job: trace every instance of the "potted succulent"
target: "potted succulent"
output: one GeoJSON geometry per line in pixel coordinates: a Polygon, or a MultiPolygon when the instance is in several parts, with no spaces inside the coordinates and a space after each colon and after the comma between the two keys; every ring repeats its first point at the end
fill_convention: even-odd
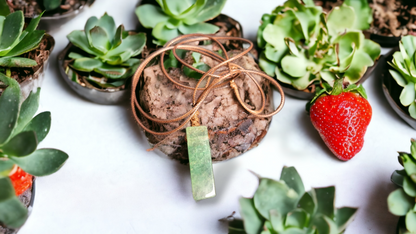
{"type": "Polygon", "coordinates": [[[226,218],[229,222],[229,233],[250,234],[283,234],[287,233],[300,234],[328,234],[343,233],[356,214],[357,209],[349,207],[335,208],[335,187],[313,188],[306,193],[302,180],[294,167],[284,167],[279,181],[266,178],[259,178],[259,186],[252,198],[239,198],[241,219],[230,217],[226,218]]]}
{"type": "MultiPolygon", "coordinates": [[[[257,41],[260,52],[259,64],[263,71],[277,80],[286,87],[285,92],[290,95],[304,99],[312,99],[316,88],[326,82],[332,85],[336,77],[345,77],[345,81],[350,84],[362,82],[368,67],[372,67],[380,55],[381,49],[378,44],[365,38],[361,30],[369,24],[360,20],[367,11],[354,8],[345,4],[335,8],[327,14],[323,12],[321,7],[316,6],[312,0],[302,2],[298,0],[288,0],[282,6],[278,6],[271,14],[263,14],[262,23],[259,28],[257,41]]],[[[371,14],[366,16],[371,17],[371,14]]]]}
{"type": "Polygon", "coordinates": [[[8,0],[7,3],[10,8],[13,12],[22,10],[26,19],[29,20],[37,17],[43,13],[44,11],[44,15],[41,20],[39,24],[39,29],[50,31],[62,25],[76,16],[83,11],[86,7],[91,5],[95,0],[8,0]]]}
{"type": "Polygon", "coordinates": [[[416,129],[416,101],[415,103],[416,96],[415,92],[416,76],[415,72],[416,60],[414,57],[416,41],[416,37],[409,35],[403,37],[399,44],[400,50],[394,49],[386,58],[384,63],[382,75],[383,81],[383,91],[389,103],[399,116],[411,126],[416,129]]]}
{"type": "Polygon", "coordinates": [[[69,86],[81,96],[91,101],[102,104],[116,104],[125,101],[128,97],[129,79],[134,73],[141,62],[140,57],[142,50],[146,43],[146,37],[144,33],[137,33],[125,30],[123,25],[117,27],[112,17],[105,13],[100,19],[93,17],[89,18],[85,26],[84,30],[77,30],[70,33],[67,37],[70,42],[66,48],[58,56],[60,73],[69,86]]]}
{"type": "Polygon", "coordinates": [[[399,188],[392,192],[390,194],[387,199],[388,208],[391,213],[395,215],[400,217],[397,227],[396,234],[416,233],[416,212],[414,209],[415,205],[416,193],[416,143],[415,139],[411,139],[411,153],[400,152],[398,157],[400,164],[405,168],[401,170],[397,170],[393,173],[391,177],[391,181],[399,187],[399,188]]]}
{"type": "MultiPolygon", "coordinates": [[[[220,14],[227,0],[199,0],[192,3],[187,1],[179,0],[161,1],[163,0],[144,0],[136,10],[136,14],[142,27],[148,30],[148,47],[153,48],[156,46],[162,46],[168,41],[180,35],[196,33],[214,34],[225,36],[243,37],[242,27],[237,21],[225,15],[220,14]]],[[[226,43],[233,43],[231,40],[226,43]]]]}
{"type": "MultiPolygon", "coordinates": [[[[50,35],[45,35],[44,31],[36,30],[38,24],[40,19],[41,15],[31,21],[24,30],[25,21],[22,11],[10,12],[5,0],[0,0],[0,12],[2,19],[3,17],[0,41],[2,45],[0,49],[0,72],[5,73],[19,82],[21,91],[24,98],[28,96],[31,91],[36,89],[41,86],[44,76],[44,71],[46,68],[49,56],[53,49],[55,41],[50,35]]],[[[4,83],[0,83],[0,93],[2,93],[6,87],[4,83]]]]}
{"type": "Polygon", "coordinates": [[[34,187],[32,187],[33,176],[45,176],[53,173],[60,169],[68,158],[68,154],[56,149],[37,149],[38,144],[45,138],[49,131],[51,122],[50,112],[43,112],[33,117],[37,111],[39,104],[40,87],[35,94],[33,91],[25,101],[21,102],[20,90],[19,85],[15,80],[0,73],[0,79],[7,87],[0,97],[0,207],[0,233],[14,233],[12,229],[16,229],[23,225],[28,216],[28,212],[27,207],[33,205],[34,192],[34,187]]]}

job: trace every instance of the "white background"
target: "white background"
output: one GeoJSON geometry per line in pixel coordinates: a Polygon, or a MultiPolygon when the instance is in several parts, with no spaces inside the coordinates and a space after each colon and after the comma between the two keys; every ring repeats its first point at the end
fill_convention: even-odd
{"type": "MultiPolygon", "coordinates": [[[[397,151],[410,151],[410,137],[416,137],[415,131],[396,115],[383,96],[379,77],[372,76],[365,84],[373,111],[373,117],[365,138],[365,145],[361,152],[348,162],[342,162],[336,159],[326,147],[311,124],[304,109],[305,101],[288,98],[283,111],[274,117],[268,134],[258,147],[233,160],[214,165],[217,195],[214,199],[195,202],[192,197],[189,168],[147,150],[148,146],[145,136],[134,122],[128,104],[120,106],[105,106],[92,103],[81,98],[64,83],[57,70],[57,54],[69,43],[65,36],[74,29],[82,29],[89,16],[101,16],[106,11],[115,18],[117,24],[124,24],[127,29],[134,29],[138,23],[134,11],[137,1],[127,0],[97,0],[93,6],[59,29],[51,32],[57,43],[51,58],[41,93],[41,108],[52,112],[52,130],[41,146],[62,149],[71,157],[59,172],[51,176],[37,179],[37,192],[34,210],[20,234],[94,233],[227,233],[227,227],[218,220],[238,210],[238,199],[242,196],[251,197],[258,186],[258,180],[248,170],[254,171],[262,176],[278,179],[283,166],[295,166],[302,177],[306,188],[336,185],[336,207],[346,206],[359,207],[358,215],[347,229],[346,234],[372,233],[377,234],[392,234],[398,218],[388,213],[386,202],[387,195],[396,188],[389,180],[393,170],[401,168],[397,160],[397,151]]],[[[254,40],[262,13],[270,13],[282,0],[228,0],[223,12],[241,22],[246,37],[254,40]]],[[[276,104],[280,95],[275,95],[276,104]]]]}

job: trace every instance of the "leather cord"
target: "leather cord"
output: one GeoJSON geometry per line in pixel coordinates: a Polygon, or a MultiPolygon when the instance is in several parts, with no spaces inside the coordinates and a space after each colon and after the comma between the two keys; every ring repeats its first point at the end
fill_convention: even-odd
{"type": "Polygon", "coordinates": [[[136,122],[146,131],[154,135],[169,135],[183,129],[190,120],[194,126],[199,124],[198,111],[204,101],[214,89],[223,88],[232,88],[237,99],[241,106],[250,114],[258,118],[268,118],[278,113],[283,107],[285,100],[285,96],[283,90],[276,80],[261,71],[248,70],[232,62],[238,59],[249,53],[253,47],[253,43],[249,40],[237,37],[216,36],[201,34],[190,34],[180,36],[166,43],[164,47],[152,53],[141,64],[132,78],[131,107],[136,122]],[[172,119],[158,119],[151,116],[142,109],[137,99],[136,90],[140,80],[143,78],[143,73],[147,65],[155,58],[160,55],[160,67],[163,73],[172,83],[181,88],[193,90],[193,106],[191,110],[179,117],[172,119]],[[164,58],[167,51],[172,51],[176,59],[185,66],[199,73],[203,74],[195,87],[185,85],[179,82],[169,75],[164,66],[164,58]],[[234,81],[240,74],[245,74],[253,81],[261,93],[262,103],[261,109],[253,110],[245,104],[244,100],[241,99],[237,86],[234,81]],[[271,82],[278,90],[281,95],[280,105],[272,112],[267,114],[262,114],[266,104],[266,98],[263,90],[253,75],[261,76],[271,82]],[[200,70],[187,63],[177,55],[177,49],[195,52],[205,55],[219,63],[206,72],[200,70]],[[164,132],[153,131],[144,125],[138,115],[137,110],[145,118],[156,123],[165,124],[176,122],[183,121],[178,127],[172,130],[164,132]],[[219,42],[222,40],[227,40],[240,41],[249,45],[249,47],[238,54],[230,58],[224,46],[219,42]],[[223,52],[224,57],[210,50],[194,44],[202,41],[210,41],[217,44],[223,52]],[[200,87],[203,80],[207,80],[205,87],[200,87]],[[220,68],[226,70],[215,74],[220,68]],[[197,91],[203,92],[197,97],[197,91]]]}

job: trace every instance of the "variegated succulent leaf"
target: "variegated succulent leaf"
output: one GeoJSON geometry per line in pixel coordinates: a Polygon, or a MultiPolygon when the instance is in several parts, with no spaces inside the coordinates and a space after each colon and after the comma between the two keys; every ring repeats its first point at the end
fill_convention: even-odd
{"type": "Polygon", "coordinates": [[[220,14],[225,4],[226,0],[193,0],[189,1],[177,0],[158,0],[157,2],[160,6],[149,4],[143,4],[136,9],[136,14],[141,24],[146,28],[152,28],[152,36],[157,39],[152,42],[157,45],[163,45],[168,41],[180,35],[186,34],[197,33],[212,34],[218,31],[219,27],[205,22],[214,18],[220,14]]]}
{"type": "MultiPolygon", "coordinates": [[[[85,52],[83,55],[73,52],[69,54],[69,58],[73,59],[70,66],[77,71],[88,73],[87,77],[93,77],[92,73],[98,74],[106,79],[97,78],[104,82],[94,82],[95,84],[104,88],[109,87],[117,87],[125,84],[126,79],[132,76],[141,61],[136,57],[141,53],[146,43],[146,37],[144,33],[130,33],[124,29],[123,24],[117,27],[113,18],[106,13],[99,19],[96,17],[90,17],[87,21],[83,30],[77,30],[72,32],[67,36],[71,43],[85,52]],[[122,81],[114,81],[116,80],[124,80],[122,81]]],[[[94,81],[95,78],[89,80],[94,81]]]]}
{"type": "Polygon", "coordinates": [[[381,49],[379,45],[370,40],[366,39],[361,31],[369,23],[357,22],[361,19],[371,17],[371,11],[367,12],[368,2],[361,0],[356,3],[345,2],[342,6],[335,8],[327,14],[323,12],[321,7],[314,5],[312,0],[304,3],[300,0],[287,0],[284,5],[278,7],[270,14],[263,15],[262,22],[257,34],[257,41],[261,51],[259,61],[260,67],[268,74],[283,83],[288,84],[299,90],[307,89],[312,84],[317,82],[321,83],[326,82],[332,85],[337,75],[345,77],[347,82],[353,84],[358,82],[364,74],[369,66],[372,66],[381,53],[381,49]],[[357,15],[357,12],[365,15],[357,15]]]}
{"type": "Polygon", "coordinates": [[[399,152],[399,162],[403,165],[404,169],[402,170],[397,170],[392,174],[391,178],[392,182],[399,186],[399,188],[389,194],[387,201],[389,211],[393,214],[397,216],[401,216],[398,225],[398,233],[416,233],[416,211],[415,207],[416,191],[416,141],[413,139],[411,139],[411,153],[399,152]]]}
{"type": "Polygon", "coordinates": [[[345,207],[338,209],[334,208],[335,191],[335,187],[319,188],[313,189],[309,192],[305,192],[303,183],[298,173],[294,167],[284,167],[279,181],[265,178],[260,178],[260,183],[258,188],[255,193],[253,198],[240,198],[240,209],[241,219],[234,219],[229,226],[229,233],[265,234],[263,233],[284,234],[288,233],[305,234],[336,234],[344,232],[347,226],[352,220],[356,212],[356,208],[345,207]]]}
{"type": "Polygon", "coordinates": [[[56,149],[37,149],[39,143],[45,138],[49,131],[51,123],[51,116],[50,112],[43,112],[35,116],[38,109],[40,89],[35,92],[31,92],[27,99],[21,103],[20,98],[20,89],[19,84],[15,80],[0,73],[0,81],[6,85],[7,87],[0,97],[0,196],[0,222],[9,227],[18,228],[24,223],[27,218],[27,210],[17,198],[9,177],[16,165],[29,174],[36,176],[45,176],[53,173],[60,169],[68,158],[68,154],[56,149]]]}
{"type": "Polygon", "coordinates": [[[400,101],[402,105],[408,107],[408,112],[412,118],[416,119],[416,66],[416,60],[415,56],[416,48],[416,36],[408,35],[403,37],[399,44],[400,50],[393,54],[393,60],[389,64],[393,69],[389,70],[390,73],[395,80],[399,86],[403,87],[402,91],[400,95],[400,101]]]}
{"type": "Polygon", "coordinates": [[[24,30],[25,20],[22,10],[10,13],[9,7],[6,0],[0,0],[0,66],[5,67],[32,67],[37,65],[36,61],[27,58],[19,57],[21,55],[37,48],[45,34],[44,30],[36,30],[43,12],[31,21],[24,30]]]}

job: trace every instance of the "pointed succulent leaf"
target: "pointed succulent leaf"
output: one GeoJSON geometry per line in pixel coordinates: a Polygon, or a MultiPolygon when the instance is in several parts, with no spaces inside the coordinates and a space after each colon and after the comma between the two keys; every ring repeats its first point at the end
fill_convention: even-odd
{"type": "Polygon", "coordinates": [[[187,25],[183,24],[178,27],[179,31],[183,34],[204,33],[202,34],[212,34],[216,33],[219,29],[219,27],[208,23],[205,23],[201,22],[203,23],[199,23],[191,25],[187,25]]]}
{"type": "Polygon", "coordinates": [[[391,181],[398,186],[402,187],[403,185],[404,180],[404,176],[406,176],[406,174],[405,170],[400,170],[402,171],[397,170],[395,171],[394,171],[391,177],[391,181]]]}
{"type": "Polygon", "coordinates": [[[117,79],[122,78],[127,71],[127,69],[122,67],[117,67],[104,64],[101,65],[101,66],[94,68],[94,71],[108,78],[115,79],[117,79]]]}
{"type": "Polygon", "coordinates": [[[334,218],[334,207],[335,191],[335,187],[331,186],[332,187],[318,188],[311,189],[312,194],[316,197],[317,205],[317,212],[326,216],[330,218],[334,218]]]}
{"type": "Polygon", "coordinates": [[[49,132],[51,124],[51,113],[49,112],[42,112],[34,117],[25,127],[22,131],[34,131],[36,135],[38,142],[38,144],[46,137],[49,132]]]}
{"type": "Polygon", "coordinates": [[[160,22],[154,27],[152,31],[152,35],[157,39],[163,42],[163,44],[180,35],[178,29],[170,29],[166,27],[165,22],[160,22]]]}
{"type": "Polygon", "coordinates": [[[283,182],[273,180],[269,179],[261,179],[260,184],[254,196],[254,203],[257,209],[261,215],[265,218],[269,219],[269,210],[273,209],[280,213],[280,214],[285,215],[289,212],[295,208],[297,200],[299,199],[299,195],[292,189],[291,189],[283,182]]]}
{"type": "Polygon", "coordinates": [[[50,11],[55,9],[59,7],[61,4],[61,0],[43,0],[43,5],[46,11],[50,11]]]}
{"type": "Polygon", "coordinates": [[[411,196],[412,197],[416,197],[416,183],[411,180],[410,177],[405,177],[403,183],[403,189],[407,195],[411,196]]]}
{"type": "Polygon", "coordinates": [[[284,231],[285,227],[284,222],[284,217],[279,213],[275,210],[270,210],[270,223],[272,227],[271,229],[272,229],[275,231],[280,232],[284,231]]]}
{"type": "Polygon", "coordinates": [[[130,57],[126,57],[122,59],[121,63],[126,61],[131,57],[133,57],[139,55],[144,47],[146,43],[146,35],[143,33],[137,33],[139,34],[130,35],[126,37],[118,47],[114,49],[109,51],[110,52],[106,54],[105,58],[110,58],[113,56],[121,55],[122,54],[127,52],[125,51],[130,51],[129,53],[130,57]]]}
{"type": "Polygon", "coordinates": [[[90,43],[92,47],[99,51],[100,53],[105,54],[111,49],[111,45],[108,34],[107,34],[106,30],[99,26],[96,26],[90,30],[90,35],[91,39],[90,43]]]}
{"type": "Polygon", "coordinates": [[[157,24],[163,22],[167,22],[169,18],[169,16],[164,13],[161,8],[158,7],[150,4],[145,4],[138,7],[135,12],[141,24],[146,28],[155,28],[157,24]]]}
{"type": "Polygon", "coordinates": [[[0,79],[4,84],[8,86],[5,90],[0,97],[0,113],[2,113],[2,117],[0,119],[0,145],[6,142],[10,136],[17,122],[18,118],[20,99],[20,90],[19,85],[16,80],[5,76],[4,74],[0,73],[0,79]]]}
{"type": "Polygon", "coordinates": [[[402,216],[406,215],[409,210],[414,207],[414,199],[413,199],[406,194],[403,189],[400,188],[390,193],[387,200],[388,204],[388,208],[391,213],[398,216],[402,216]]]}
{"type": "Polygon", "coordinates": [[[398,72],[395,70],[389,70],[390,73],[395,80],[399,86],[404,87],[405,87],[407,82],[405,78],[398,72]]]}
{"type": "Polygon", "coordinates": [[[87,53],[93,55],[98,55],[95,51],[91,49],[89,43],[85,34],[83,31],[76,30],[67,35],[68,40],[77,47],[81,49],[87,53]]]}
{"type": "Polygon", "coordinates": [[[98,20],[97,25],[98,26],[103,29],[106,33],[111,44],[114,40],[114,37],[116,33],[117,28],[114,20],[113,17],[110,16],[106,13],[98,20]]]}
{"type": "Polygon", "coordinates": [[[17,11],[12,13],[7,16],[4,22],[3,31],[0,38],[0,56],[4,56],[4,53],[9,51],[13,46],[19,37],[22,32],[24,24],[24,19],[23,12],[21,11],[17,11]]]}
{"type": "Polygon", "coordinates": [[[244,221],[244,227],[245,231],[249,234],[256,234],[260,232],[263,226],[264,220],[264,218],[259,214],[254,205],[254,203],[253,199],[245,198],[240,198],[239,203],[240,203],[241,215],[244,221]]]}
{"type": "Polygon", "coordinates": [[[237,219],[233,219],[232,221],[228,222],[228,234],[247,234],[244,229],[243,220],[237,219]]]}
{"type": "Polygon", "coordinates": [[[122,25],[121,25],[117,28],[116,33],[114,37],[114,40],[112,45],[112,49],[117,48],[122,42],[124,30],[124,26],[122,25]]]}
{"type": "Polygon", "coordinates": [[[315,227],[318,233],[330,234],[330,227],[328,223],[325,218],[328,218],[323,215],[318,215],[314,217],[313,218],[311,221],[311,226],[315,227]]]}
{"type": "Polygon", "coordinates": [[[35,176],[44,176],[52,174],[59,170],[64,164],[68,158],[68,156],[65,152],[55,149],[39,149],[30,155],[25,157],[12,157],[11,160],[13,161],[23,170],[28,173],[35,176]]]}
{"type": "MultiPolygon", "coordinates": [[[[32,19],[28,25],[24,30],[22,34],[23,35],[27,35],[35,31],[36,29],[37,28],[42,16],[43,16],[44,12],[41,13],[36,17],[32,19]]],[[[20,38],[21,40],[24,38],[20,38]]]]}
{"type": "Polygon", "coordinates": [[[19,133],[31,120],[37,111],[39,106],[40,92],[40,88],[38,88],[36,92],[31,91],[28,97],[22,104],[20,110],[18,121],[14,131],[14,133],[19,133]]]}
{"type": "Polygon", "coordinates": [[[37,62],[34,60],[26,58],[16,57],[1,57],[0,60],[0,66],[5,67],[10,67],[8,68],[15,67],[33,67],[37,65],[37,62]]]}
{"type": "MultiPolygon", "coordinates": [[[[226,1],[227,0],[206,0],[206,3],[203,8],[198,14],[195,18],[196,22],[195,20],[193,23],[200,22],[204,22],[214,18],[220,14],[225,5],[226,1]]],[[[187,23],[190,24],[191,22],[188,21],[187,23]]]]}
{"type": "Polygon", "coordinates": [[[93,71],[94,69],[99,67],[103,65],[103,64],[100,60],[91,58],[78,58],[80,59],[76,59],[72,65],[74,68],[75,69],[80,71],[89,72],[93,71]]]}
{"type": "Polygon", "coordinates": [[[121,66],[124,66],[131,67],[137,64],[140,64],[141,62],[141,60],[136,58],[131,58],[121,64],[121,66]]]}
{"type": "MultiPolygon", "coordinates": [[[[28,52],[37,48],[42,40],[44,36],[44,31],[38,30],[31,32],[18,44],[11,50],[8,52],[6,56],[17,56],[28,52]]],[[[33,65],[31,66],[36,66],[37,64],[33,65]]]]}
{"type": "Polygon", "coordinates": [[[343,207],[336,210],[335,218],[338,229],[338,232],[336,233],[342,233],[346,228],[353,220],[357,210],[356,208],[347,207],[343,207]]]}
{"type": "Polygon", "coordinates": [[[0,16],[4,16],[5,17],[10,14],[10,9],[7,3],[7,0],[0,0],[0,16]]]}
{"type": "MultiPolygon", "coordinates": [[[[0,179],[7,178],[12,171],[15,165],[11,160],[0,160],[0,179]]],[[[0,201],[1,203],[1,199],[0,197],[0,201]]],[[[1,198],[1,194],[0,196],[1,198]]]]}
{"type": "Polygon", "coordinates": [[[323,217],[328,225],[329,229],[329,230],[328,234],[339,234],[338,228],[336,222],[333,220],[325,216],[323,216],[323,217]]]}
{"type": "Polygon", "coordinates": [[[69,58],[74,59],[85,58],[83,55],[73,52],[70,52],[68,55],[69,58]]]}
{"type": "Polygon", "coordinates": [[[35,132],[31,131],[27,131],[29,132],[22,132],[11,138],[7,143],[2,146],[2,149],[3,153],[9,156],[15,156],[19,157],[26,156],[32,153],[36,150],[38,143],[35,132]]]}
{"type": "Polygon", "coordinates": [[[314,201],[313,197],[308,193],[304,193],[302,197],[299,201],[297,207],[302,209],[306,211],[306,212],[312,216],[316,211],[317,207],[316,205],[316,201],[314,201]]]}
{"type": "Polygon", "coordinates": [[[92,41],[91,37],[90,30],[97,26],[98,20],[98,18],[94,16],[93,16],[89,18],[88,19],[84,27],[84,32],[88,42],[89,46],[92,46],[92,41]]]}
{"type": "Polygon", "coordinates": [[[416,96],[415,88],[415,84],[413,83],[408,83],[403,89],[400,95],[400,101],[403,106],[408,106],[414,102],[415,102],[416,96]]]}
{"type": "Polygon", "coordinates": [[[188,2],[190,1],[174,0],[167,0],[169,1],[163,0],[164,4],[165,10],[168,9],[171,13],[173,15],[177,16],[179,15],[189,8],[193,6],[192,2],[194,1],[188,2]]]}
{"type": "Polygon", "coordinates": [[[294,167],[284,167],[281,173],[280,180],[285,181],[286,184],[291,188],[297,192],[297,194],[302,195],[306,192],[305,191],[303,183],[301,178],[297,171],[294,167]]]}
{"type": "Polygon", "coordinates": [[[207,0],[196,0],[194,3],[181,13],[178,17],[180,19],[186,23],[188,23],[187,20],[193,18],[198,15],[205,6],[207,0]]]}
{"type": "Polygon", "coordinates": [[[285,222],[285,226],[288,227],[297,227],[302,229],[307,226],[307,224],[309,217],[308,213],[302,209],[295,209],[288,214],[285,222]]]}
{"type": "Polygon", "coordinates": [[[328,14],[327,19],[327,25],[331,35],[336,35],[340,33],[342,33],[346,31],[346,29],[349,29],[353,27],[356,20],[356,18],[351,16],[355,16],[355,13],[353,8],[345,5],[343,5],[339,7],[336,7],[328,14]]]}

